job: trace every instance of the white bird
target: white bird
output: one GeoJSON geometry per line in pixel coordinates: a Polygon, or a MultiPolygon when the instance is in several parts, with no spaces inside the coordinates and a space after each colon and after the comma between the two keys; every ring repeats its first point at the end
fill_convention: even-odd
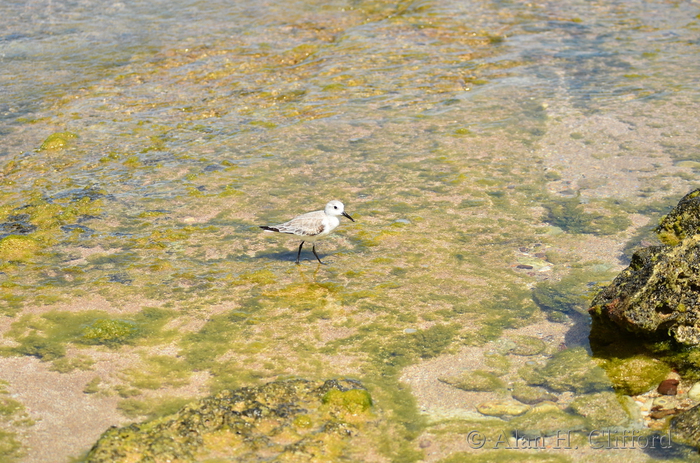
{"type": "Polygon", "coordinates": [[[344,216],[354,222],[354,220],[345,212],[343,203],[337,200],[332,200],[326,205],[324,210],[315,211],[303,214],[296,217],[287,222],[278,225],[270,226],[259,226],[264,230],[270,232],[278,232],[296,235],[304,238],[299,247],[296,264],[299,264],[299,260],[303,244],[308,241],[313,243],[312,250],[319,263],[323,264],[316,252],[314,242],[330,234],[340,223],[339,216],[344,216]]]}

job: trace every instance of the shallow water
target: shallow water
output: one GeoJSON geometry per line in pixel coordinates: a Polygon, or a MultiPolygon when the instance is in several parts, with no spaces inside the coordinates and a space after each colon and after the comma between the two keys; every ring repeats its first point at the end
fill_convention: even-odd
{"type": "MultiPolygon", "coordinates": [[[[257,384],[281,377],[355,377],[367,382],[378,404],[395,412],[403,427],[389,454],[416,445],[421,419],[399,380],[403,368],[440,355],[498,340],[505,329],[522,329],[548,319],[576,332],[585,331],[584,302],[625,263],[624,243],[653,239],[648,227],[694,185],[700,154],[697,149],[698,4],[689,2],[294,1],[240,2],[179,0],[139,2],[3,2],[0,6],[0,83],[1,237],[14,236],[0,244],[4,354],[85,379],[99,378],[99,406],[114,412],[115,400],[131,420],[165,409],[169,398],[202,396],[222,388],[257,384]],[[256,225],[275,223],[323,206],[329,199],[341,199],[357,223],[343,222],[336,234],[316,247],[328,266],[319,267],[307,249],[300,267],[293,265],[299,240],[263,235],[256,225]],[[572,306],[545,309],[531,298],[534,285],[575,273],[579,277],[565,290],[572,306]]],[[[40,439],[32,428],[64,442],[63,455],[76,455],[88,448],[101,430],[91,430],[74,441],[61,436],[60,423],[43,420],[19,434],[29,461],[41,461],[40,439]]],[[[43,413],[7,371],[4,378],[35,420],[43,413]]],[[[450,454],[445,450],[425,458],[435,461],[450,454]]],[[[560,347],[552,344],[542,359],[560,347]]]]}

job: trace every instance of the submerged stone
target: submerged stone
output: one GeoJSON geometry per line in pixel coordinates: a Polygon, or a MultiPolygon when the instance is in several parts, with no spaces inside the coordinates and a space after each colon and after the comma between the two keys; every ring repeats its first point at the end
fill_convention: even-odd
{"type": "Polygon", "coordinates": [[[565,350],[555,355],[542,367],[534,367],[525,371],[521,370],[521,375],[530,385],[543,386],[556,392],[572,391],[578,393],[586,393],[611,390],[612,386],[603,369],[599,367],[584,348],[580,347],[565,350]]]}
{"type": "Polygon", "coordinates": [[[653,358],[643,355],[636,355],[629,357],[613,358],[601,360],[601,364],[617,391],[629,395],[635,395],[644,393],[655,388],[669,373],[670,369],[665,363],[653,358]]]}
{"type": "Polygon", "coordinates": [[[583,275],[576,272],[564,278],[558,282],[543,281],[537,284],[532,291],[532,299],[545,313],[549,320],[555,322],[564,322],[568,320],[570,316],[575,316],[578,314],[585,314],[586,306],[585,295],[582,291],[588,279],[583,275]]]}
{"type": "Polygon", "coordinates": [[[359,382],[348,380],[332,380],[324,381],[291,380],[274,382],[261,386],[224,391],[214,396],[191,403],[175,414],[141,424],[134,424],[121,428],[113,427],[106,431],[90,451],[85,461],[91,463],[141,461],[177,461],[184,462],[205,461],[226,455],[226,461],[239,462],[290,461],[360,461],[355,452],[368,452],[361,431],[366,423],[378,420],[371,412],[372,401],[370,395],[359,382]]]}
{"type": "Polygon", "coordinates": [[[512,397],[517,400],[528,405],[532,405],[547,401],[551,402],[555,402],[559,399],[557,396],[540,387],[536,387],[519,384],[520,385],[515,386],[512,392],[512,397]]]}
{"type": "Polygon", "coordinates": [[[522,414],[529,410],[530,406],[524,404],[512,399],[498,399],[481,403],[476,406],[477,410],[482,414],[488,416],[517,416],[522,414]]]}
{"type": "Polygon", "coordinates": [[[42,144],[39,149],[40,151],[47,150],[52,150],[61,149],[67,146],[72,139],[79,138],[76,134],[69,132],[59,132],[53,134],[46,138],[42,144]]]}
{"type": "Polygon", "coordinates": [[[560,435],[575,431],[580,431],[586,429],[586,422],[584,418],[561,411],[555,404],[545,402],[534,407],[524,414],[510,421],[510,425],[517,429],[519,434],[527,438],[533,438],[560,435]]]}
{"type": "Polygon", "coordinates": [[[569,405],[568,409],[576,414],[586,418],[591,429],[597,429],[618,427],[622,428],[631,426],[633,420],[633,416],[630,410],[635,407],[634,403],[630,404],[628,398],[620,397],[615,392],[603,392],[583,395],[578,397],[569,405]]]}
{"type": "Polygon", "coordinates": [[[464,372],[461,376],[449,377],[440,377],[439,381],[460,389],[468,391],[480,391],[478,392],[494,391],[505,387],[505,383],[493,373],[481,370],[464,372]]]}
{"type": "Polygon", "coordinates": [[[698,405],[677,415],[671,419],[670,430],[670,435],[677,441],[700,448],[700,405],[698,405]]]}
{"type": "Polygon", "coordinates": [[[515,355],[522,356],[532,356],[537,355],[543,352],[546,346],[544,342],[541,339],[531,336],[522,335],[513,337],[512,339],[515,344],[514,348],[509,352],[515,355]]]}

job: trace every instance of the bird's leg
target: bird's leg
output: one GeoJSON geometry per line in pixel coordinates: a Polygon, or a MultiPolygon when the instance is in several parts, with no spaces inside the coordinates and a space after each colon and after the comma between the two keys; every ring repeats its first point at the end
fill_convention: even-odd
{"type": "Polygon", "coordinates": [[[317,259],[320,264],[324,264],[320,259],[317,253],[316,254],[315,246],[315,242],[312,246],[312,250],[317,259]]]}
{"type": "Polygon", "coordinates": [[[301,263],[300,262],[300,256],[301,252],[304,242],[305,241],[302,241],[299,247],[298,252],[296,263],[297,264],[301,263]]]}

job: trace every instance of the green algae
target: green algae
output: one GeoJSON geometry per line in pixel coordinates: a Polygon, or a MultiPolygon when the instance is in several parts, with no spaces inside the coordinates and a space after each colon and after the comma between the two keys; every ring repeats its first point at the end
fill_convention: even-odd
{"type": "Polygon", "coordinates": [[[336,389],[331,389],[321,399],[322,403],[332,409],[335,409],[337,413],[354,415],[368,412],[372,406],[372,401],[371,396],[368,391],[361,389],[352,389],[344,391],[336,389]]]}
{"type": "Polygon", "coordinates": [[[40,243],[32,237],[26,236],[10,235],[0,239],[0,259],[14,263],[29,261],[41,248],[40,243]]]}
{"type": "Polygon", "coordinates": [[[40,151],[49,150],[57,150],[62,149],[68,146],[72,140],[78,138],[78,135],[74,133],[65,131],[67,132],[58,132],[51,135],[44,140],[39,149],[40,151]]]}
{"type": "Polygon", "coordinates": [[[86,371],[87,370],[91,370],[95,362],[92,358],[84,355],[78,355],[72,358],[62,357],[54,360],[50,368],[51,371],[56,371],[60,373],[70,373],[76,370],[86,371]]]}
{"type": "Polygon", "coordinates": [[[100,392],[100,385],[102,381],[100,377],[98,376],[97,376],[93,378],[84,386],[83,393],[88,394],[94,394],[100,392]]]}
{"type": "Polygon", "coordinates": [[[510,371],[511,363],[510,359],[507,356],[494,353],[484,353],[484,363],[486,367],[485,370],[497,376],[501,376],[504,375],[510,371]]]}
{"type": "Polygon", "coordinates": [[[4,462],[12,463],[19,460],[26,455],[23,449],[18,433],[22,428],[26,428],[34,425],[34,421],[28,416],[25,406],[20,402],[10,397],[10,393],[7,389],[9,383],[0,379],[0,459],[4,462]]]}
{"type": "Polygon", "coordinates": [[[166,387],[179,387],[187,384],[192,371],[192,365],[186,361],[163,355],[156,355],[145,358],[142,363],[138,368],[129,368],[123,371],[123,375],[130,385],[137,389],[149,389],[154,390],[166,387]]]}
{"type": "Polygon", "coordinates": [[[599,363],[618,392],[628,395],[636,395],[641,394],[656,388],[663,379],[665,379],[670,371],[670,367],[664,362],[646,355],[635,355],[628,357],[610,357],[600,360],[599,363]]]}
{"type": "MultiPolygon", "coordinates": [[[[167,335],[160,329],[172,316],[172,312],[164,309],[146,308],[128,319],[116,318],[102,311],[91,310],[79,312],[50,311],[40,316],[34,315],[24,315],[12,325],[6,335],[20,344],[16,347],[3,349],[5,355],[12,354],[34,356],[46,361],[58,360],[65,355],[67,343],[77,346],[100,345],[115,349],[121,345],[134,343],[145,336],[149,336],[149,342],[167,335]]],[[[64,369],[74,365],[79,369],[83,361],[75,360],[63,360],[54,368],[64,369]]]]}
{"type": "MultiPolygon", "coordinates": [[[[394,330],[380,327],[363,327],[362,331],[369,330],[381,336],[366,337],[361,341],[360,350],[364,352],[371,352],[372,369],[384,375],[395,375],[399,373],[399,369],[409,365],[419,359],[426,359],[434,357],[446,351],[452,346],[459,329],[458,325],[436,325],[427,329],[398,335],[393,333],[394,330]],[[382,338],[381,334],[385,334],[386,338],[382,338]]],[[[361,338],[354,336],[342,341],[342,343],[361,338]]]]}
{"type": "Polygon", "coordinates": [[[670,213],[662,217],[656,231],[659,238],[662,243],[672,246],[679,244],[683,239],[697,234],[700,229],[700,202],[697,197],[700,196],[700,190],[694,190],[683,197],[670,213]]]}
{"type": "Polygon", "coordinates": [[[115,347],[119,345],[128,343],[138,336],[138,326],[133,322],[129,320],[125,320],[105,318],[97,318],[82,329],[80,340],[87,344],[105,345],[111,347],[115,347]]]}

